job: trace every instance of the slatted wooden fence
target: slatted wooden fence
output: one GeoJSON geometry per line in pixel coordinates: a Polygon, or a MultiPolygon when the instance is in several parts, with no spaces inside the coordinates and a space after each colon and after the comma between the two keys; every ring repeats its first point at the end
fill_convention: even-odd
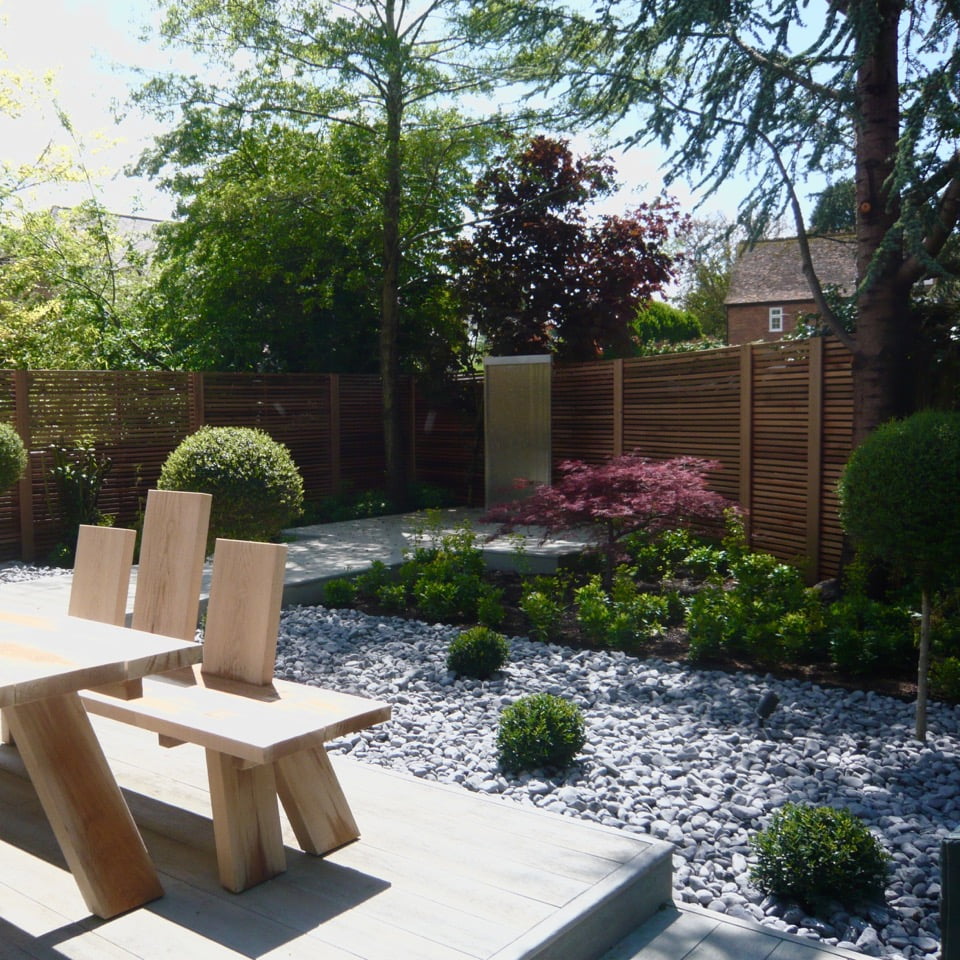
{"type": "MultiPolygon", "coordinates": [[[[90,445],[113,462],[100,498],[101,511],[115,516],[119,525],[135,525],[147,490],[156,484],[163,462],[178,443],[202,424],[256,426],[287,445],[304,478],[307,498],[316,501],[348,487],[359,491],[384,486],[384,467],[379,378],[370,376],[326,374],[259,374],[75,371],[0,371],[0,420],[15,424],[30,452],[30,469],[18,488],[0,497],[0,559],[43,559],[62,537],[62,514],[51,474],[53,445],[90,445]]],[[[403,386],[403,416],[411,442],[410,479],[446,487],[466,503],[482,495],[482,455],[478,457],[472,417],[467,431],[458,410],[426,397],[408,379],[403,386]]]]}
{"type": "Polygon", "coordinates": [[[751,545],[803,566],[811,580],[835,574],[839,568],[843,534],[837,516],[836,485],[852,446],[852,387],[851,354],[841,345],[829,340],[815,340],[746,345],[715,350],[554,368],[552,411],[554,464],[569,458],[599,463],[611,456],[634,451],[657,460],[686,454],[718,461],[721,467],[710,477],[713,488],[746,508],[751,545]]]}
{"type": "MultiPolygon", "coordinates": [[[[852,446],[852,377],[850,352],[831,340],[755,344],[704,352],[554,367],[552,390],[553,463],[572,458],[595,462],[632,450],[657,459],[687,454],[717,460],[721,466],[711,479],[716,489],[747,508],[752,545],[805,566],[811,580],[838,572],[843,535],[837,517],[836,483],[852,446]]],[[[309,499],[319,499],[348,484],[361,491],[382,485],[383,463],[379,378],[360,375],[0,371],[0,420],[15,423],[31,450],[30,474],[13,493],[0,497],[0,559],[43,556],[61,537],[60,511],[50,477],[50,444],[91,442],[114,462],[100,504],[123,524],[133,524],[146,490],[154,485],[168,453],[200,424],[258,426],[288,445],[305,478],[309,499]]],[[[426,394],[409,382],[404,387],[404,421],[408,424],[411,478],[453,489],[460,503],[479,504],[483,496],[481,418],[426,394]]]]}

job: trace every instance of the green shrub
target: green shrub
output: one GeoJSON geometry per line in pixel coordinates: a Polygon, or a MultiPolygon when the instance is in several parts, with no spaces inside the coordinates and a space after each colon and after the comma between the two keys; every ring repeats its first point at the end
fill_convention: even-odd
{"type": "Polygon", "coordinates": [[[854,676],[868,674],[881,664],[892,666],[909,663],[914,654],[912,614],[907,607],[887,604],[853,593],[830,605],[825,612],[825,635],[831,659],[842,673],[854,676]]]}
{"type": "Polygon", "coordinates": [[[839,489],[841,523],[867,559],[875,559],[912,578],[918,587],[922,618],[919,632],[915,736],[924,741],[927,729],[926,707],[931,639],[931,595],[944,585],[955,583],[960,562],[960,497],[956,496],[960,477],[960,411],[923,410],[903,420],[887,422],[874,429],[853,452],[842,474],[839,489]]]}
{"type": "Polygon", "coordinates": [[[19,436],[13,428],[7,424],[0,423],[0,494],[4,493],[19,481],[27,466],[27,453],[19,436]]]}
{"type": "Polygon", "coordinates": [[[952,702],[960,702],[960,658],[952,656],[932,662],[930,669],[930,687],[932,695],[938,698],[952,702]]]}
{"type": "Polygon", "coordinates": [[[211,512],[209,546],[218,537],[254,540],[269,540],[275,538],[282,528],[300,516],[303,500],[303,480],[286,447],[259,429],[240,427],[202,427],[197,432],[185,438],[164,463],[158,483],[158,488],[211,493],[213,497],[211,512]]]}
{"type": "Polygon", "coordinates": [[[573,593],[578,621],[587,636],[593,641],[614,647],[629,644],[661,632],[670,615],[668,597],[640,592],[635,580],[633,569],[622,566],[615,571],[610,594],[603,589],[601,576],[595,576],[573,593]]]}
{"type": "Polygon", "coordinates": [[[770,826],[749,840],[757,856],[757,865],[751,870],[751,880],[765,893],[795,900],[810,910],[831,899],[850,905],[881,894],[887,873],[888,857],[877,840],[860,820],[847,811],[824,807],[788,804],[772,816],[770,826]]]}
{"type": "Polygon", "coordinates": [[[439,580],[423,577],[416,582],[414,589],[414,598],[417,606],[424,617],[436,621],[450,621],[458,618],[461,606],[459,600],[460,594],[457,583],[449,581],[439,580]]]}
{"type": "Polygon", "coordinates": [[[545,693],[524,696],[503,710],[498,728],[497,743],[500,764],[506,771],[517,772],[542,768],[556,770],[565,768],[585,744],[585,723],[581,712],[577,706],[559,697],[545,693]]]}
{"type": "Polygon", "coordinates": [[[353,582],[345,578],[335,578],[326,582],[323,587],[324,604],[328,607],[334,608],[341,607],[350,607],[356,600],[356,588],[353,582]]]}
{"type": "Polygon", "coordinates": [[[356,588],[359,594],[369,599],[377,599],[380,589],[390,583],[391,577],[389,569],[383,561],[375,560],[371,564],[367,571],[358,575],[355,579],[356,588]]]}
{"type": "Polygon", "coordinates": [[[735,580],[729,589],[718,583],[711,583],[694,596],[688,608],[686,624],[690,639],[690,654],[693,661],[719,652],[741,652],[769,662],[797,658],[817,641],[822,629],[819,600],[805,587],[798,571],[767,553],[742,553],[735,549],[732,553],[731,572],[735,580]]]}
{"type": "Polygon", "coordinates": [[[547,642],[555,635],[566,609],[565,592],[565,581],[561,576],[551,577],[542,576],[526,580],[523,584],[521,598],[519,604],[520,609],[529,622],[531,636],[542,642],[547,642]]]}
{"type": "Polygon", "coordinates": [[[502,622],[503,614],[498,594],[483,581],[485,572],[482,551],[478,544],[477,536],[467,524],[459,525],[452,533],[442,530],[442,515],[437,511],[428,511],[426,525],[416,533],[415,546],[399,570],[398,579],[409,591],[423,617],[437,621],[484,620],[488,626],[502,622]]]}
{"type": "Polygon", "coordinates": [[[376,591],[375,598],[385,609],[395,612],[405,612],[410,605],[407,587],[402,582],[392,583],[383,583],[376,591]]]}
{"type": "Polygon", "coordinates": [[[449,644],[447,659],[447,667],[458,675],[480,679],[487,679],[503,667],[508,660],[510,651],[508,643],[502,635],[485,626],[477,626],[463,632],[449,644]]]}
{"type": "Polygon", "coordinates": [[[476,605],[476,614],[479,625],[493,628],[501,625],[505,617],[505,612],[502,601],[503,593],[501,589],[490,586],[484,586],[480,593],[476,605]]]}

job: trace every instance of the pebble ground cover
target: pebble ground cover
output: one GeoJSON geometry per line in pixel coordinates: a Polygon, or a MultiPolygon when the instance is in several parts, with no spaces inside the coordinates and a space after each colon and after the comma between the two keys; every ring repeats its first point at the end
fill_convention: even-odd
{"type": "MultiPolygon", "coordinates": [[[[930,705],[930,738],[923,744],[913,738],[913,704],[869,691],[836,689],[796,679],[703,669],[611,651],[583,650],[511,637],[511,660],[502,672],[486,682],[457,678],[446,666],[446,650],[459,628],[318,606],[284,610],[278,647],[277,675],[386,699],[395,707],[392,723],[337,741],[332,748],[356,759],[518,803],[670,841],[675,845],[674,882],[678,899],[873,956],[920,958],[939,954],[939,843],[960,821],[960,708],[940,703],[930,705]],[[750,883],[751,837],[788,801],[844,807],[863,819],[891,856],[891,870],[882,901],[849,909],[836,904],[812,915],[798,905],[765,896],[750,883]],[[574,764],[562,774],[535,772],[508,776],[497,764],[495,741],[500,710],[525,694],[541,691],[567,697],[584,710],[588,742],[574,764]],[[766,691],[776,692],[780,704],[762,727],[755,709],[766,691]]],[[[0,571],[0,582],[54,574],[59,571],[10,565],[0,571]]]]}
{"type": "Polygon", "coordinates": [[[277,675],[389,700],[395,709],[392,724],[344,739],[334,749],[361,760],[519,803],[674,842],[674,882],[679,899],[874,956],[916,958],[939,952],[939,845],[960,818],[960,712],[955,706],[932,704],[929,739],[923,744],[913,738],[913,704],[873,692],[834,689],[795,679],[701,669],[609,651],[583,650],[511,637],[511,660],[502,672],[487,682],[457,678],[446,667],[446,650],[458,628],[344,610],[304,607],[284,611],[278,654],[277,675]],[[812,915],[798,905],[765,896],[750,883],[751,838],[787,801],[844,807],[863,819],[892,857],[883,901],[846,910],[837,903],[812,915]],[[544,691],[569,698],[584,710],[588,741],[577,761],[563,774],[506,774],[497,763],[495,740],[500,710],[525,694],[544,691]],[[775,691],[780,704],[762,727],[755,709],[767,690],[775,691]]]}

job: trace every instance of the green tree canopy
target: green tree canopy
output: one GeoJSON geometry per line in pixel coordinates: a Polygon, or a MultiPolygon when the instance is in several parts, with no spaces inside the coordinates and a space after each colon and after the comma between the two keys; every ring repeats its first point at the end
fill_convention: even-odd
{"type": "Polygon", "coordinates": [[[852,179],[844,179],[831,184],[818,194],[815,207],[811,215],[809,228],[812,233],[825,234],[854,233],[856,226],[856,185],[852,179]]]}
{"type": "Polygon", "coordinates": [[[652,301],[640,307],[632,324],[641,352],[644,345],[659,343],[675,344],[685,341],[697,340],[703,337],[703,328],[695,315],[666,303],[658,301],[652,301]]]}
{"type": "Polygon", "coordinates": [[[684,235],[683,256],[679,263],[679,270],[677,303],[681,309],[697,318],[705,335],[720,338],[726,338],[726,300],[736,253],[735,226],[720,216],[707,218],[692,218],[684,235]]]}
{"type": "MultiPolygon", "coordinates": [[[[331,126],[325,137],[272,122],[242,130],[226,155],[211,160],[201,175],[176,181],[180,219],[164,227],[158,255],[159,281],[155,302],[157,322],[169,334],[176,364],[190,368],[311,370],[374,373],[379,369],[376,351],[380,312],[378,276],[381,238],[376,192],[379,172],[375,141],[368,132],[354,126],[331,126]]],[[[428,233],[403,260],[400,283],[405,307],[399,337],[402,369],[438,376],[463,361],[466,328],[449,301],[439,260],[445,246],[444,230],[460,225],[460,203],[471,181],[467,158],[446,147],[442,159],[430,153],[436,139],[411,135],[410,149],[419,151],[418,170],[425,176],[412,182],[402,227],[405,234],[428,233]],[[427,177],[431,166],[444,166],[427,177]]]]}
{"type": "Polygon", "coordinates": [[[0,248],[5,253],[0,263],[0,368],[97,369],[132,369],[166,367],[166,346],[145,318],[142,307],[148,284],[149,250],[141,235],[120,229],[118,218],[105,211],[96,201],[90,201],[72,209],[56,208],[42,211],[8,210],[0,222],[0,248]]]}
{"type": "Polygon", "coordinates": [[[460,156],[467,145],[486,142],[486,128],[473,121],[450,124],[445,109],[469,94],[487,110],[485,95],[504,74],[505,58],[478,33],[465,34],[462,19],[472,6],[462,0],[436,0],[414,5],[398,0],[360,0],[350,3],[314,0],[161,0],[164,39],[187,46],[217,62],[225,80],[218,87],[190,77],[170,77],[147,83],[139,98],[164,114],[178,116],[175,130],[159,142],[152,161],[157,169],[172,155],[186,177],[190,167],[222,154],[221,143],[232,141],[237,130],[265,118],[324,137],[332,125],[346,124],[368,134],[368,150],[377,173],[375,186],[363,201],[378,208],[379,259],[369,278],[375,283],[379,305],[379,367],[383,390],[385,448],[389,494],[398,505],[406,493],[398,383],[400,336],[406,305],[404,298],[404,262],[426,233],[439,227],[434,222],[413,233],[404,232],[416,219],[404,214],[414,198],[428,196],[425,185],[410,193],[418,177],[429,178],[438,167],[419,167],[420,153],[412,137],[434,132],[436,154],[448,149],[460,156]]]}

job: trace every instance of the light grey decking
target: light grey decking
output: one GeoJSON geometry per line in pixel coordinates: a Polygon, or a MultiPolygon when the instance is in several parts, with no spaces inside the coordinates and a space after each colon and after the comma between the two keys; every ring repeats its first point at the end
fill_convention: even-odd
{"type": "Polygon", "coordinates": [[[361,839],[321,859],[299,853],[286,824],[288,872],[238,896],[219,888],[202,751],[190,745],[165,750],[146,732],[94,717],[96,730],[159,870],[167,896],[143,908],[107,922],[92,919],[67,871],[14,748],[0,747],[0,809],[5,810],[0,835],[0,951],[2,957],[214,960],[243,957],[331,960],[509,960],[597,957],[670,898],[670,845],[472,795],[459,788],[430,784],[346,759],[335,762],[362,831],[361,839]]]}

